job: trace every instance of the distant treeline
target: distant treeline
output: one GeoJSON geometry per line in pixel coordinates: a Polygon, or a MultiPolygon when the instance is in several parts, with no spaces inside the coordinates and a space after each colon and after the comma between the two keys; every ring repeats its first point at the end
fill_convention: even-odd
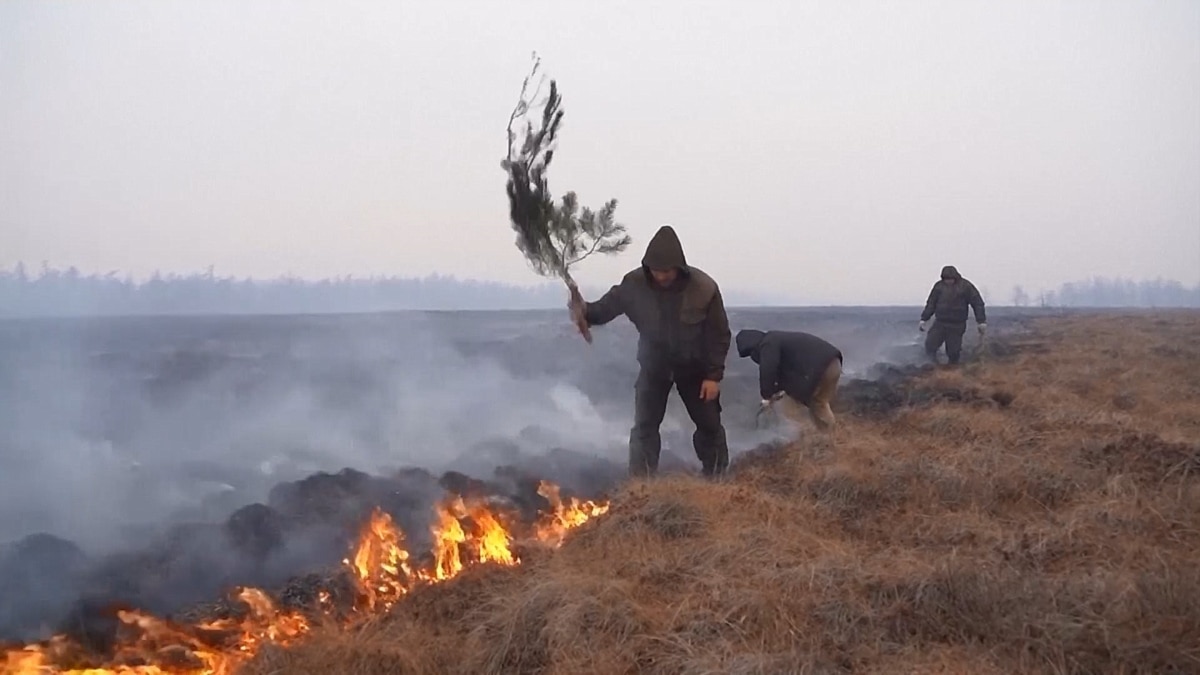
{"type": "MultiPolygon", "coordinates": [[[[558,283],[524,286],[435,275],[423,277],[340,277],[313,281],[289,277],[265,280],[218,277],[211,271],[189,275],[157,274],[142,282],[114,273],[84,275],[73,267],[61,270],[44,265],[35,275],[19,264],[11,270],[0,270],[0,316],[152,315],[157,314],[269,314],[367,312],[409,310],[527,309],[563,308],[566,290],[558,283]]],[[[1019,306],[1067,307],[1200,307],[1200,285],[1189,289],[1176,281],[1134,281],[1097,278],[1086,282],[1067,283],[1056,290],[1031,295],[1019,286],[1013,289],[1011,304],[1019,306]]],[[[776,305],[787,304],[786,300],[729,291],[724,292],[728,306],[776,305]]],[[[584,289],[591,298],[606,289],[584,289]]],[[[1001,298],[988,298],[989,304],[1006,304],[1001,298]]]]}
{"type": "MultiPolygon", "coordinates": [[[[45,265],[33,275],[20,263],[11,270],[0,270],[0,316],[72,316],[95,315],[342,313],[410,310],[538,309],[566,307],[566,289],[560,282],[524,286],[435,275],[423,277],[340,277],[313,281],[289,277],[273,279],[242,279],[216,276],[212,270],[189,275],[157,274],[142,282],[116,273],[83,275],[73,266],[62,271],[45,265]]],[[[734,292],[725,294],[727,304],[770,304],[769,299],[734,292]]],[[[590,297],[598,297],[606,288],[584,289],[590,297]]]]}
{"type": "Polygon", "coordinates": [[[22,264],[10,271],[0,272],[0,315],[38,316],[182,314],[248,314],[321,313],[448,309],[526,309],[565,306],[565,290],[561,285],[547,284],[529,287],[435,275],[419,278],[383,277],[340,277],[315,281],[287,277],[265,280],[215,276],[212,271],[188,275],[157,274],[141,282],[116,273],[83,275],[73,267],[63,270],[44,267],[36,275],[27,273],[22,264]]]}
{"type": "Polygon", "coordinates": [[[1163,279],[1140,281],[1097,277],[1087,281],[1065,283],[1058,289],[1040,293],[1034,298],[1020,286],[1015,287],[1012,294],[1012,304],[1018,306],[1097,308],[1139,307],[1143,308],[1164,307],[1200,308],[1200,284],[1189,288],[1177,281],[1163,279]]]}

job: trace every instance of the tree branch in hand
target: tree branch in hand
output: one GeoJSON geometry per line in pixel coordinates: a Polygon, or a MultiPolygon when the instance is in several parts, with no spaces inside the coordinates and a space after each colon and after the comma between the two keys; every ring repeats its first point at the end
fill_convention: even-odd
{"type": "MultiPolygon", "coordinates": [[[[584,207],[580,213],[576,193],[567,191],[557,205],[550,194],[546,172],[554,156],[557,134],[562,120],[561,99],[555,79],[549,80],[549,93],[541,106],[540,124],[536,131],[532,121],[525,119],[535,109],[535,100],[546,78],[539,80],[532,97],[528,96],[529,84],[538,73],[542,61],[535,53],[533,69],[523,80],[520,97],[510,116],[507,131],[507,157],[500,163],[508,175],[507,188],[512,226],[517,235],[516,244],[536,273],[543,276],[557,276],[563,279],[574,296],[579,292],[569,268],[594,254],[611,254],[623,252],[633,242],[623,225],[614,220],[617,200],[611,198],[598,213],[584,207]],[[524,125],[524,139],[518,144],[518,130],[524,125]]],[[[591,341],[584,321],[579,330],[591,341]]]]}

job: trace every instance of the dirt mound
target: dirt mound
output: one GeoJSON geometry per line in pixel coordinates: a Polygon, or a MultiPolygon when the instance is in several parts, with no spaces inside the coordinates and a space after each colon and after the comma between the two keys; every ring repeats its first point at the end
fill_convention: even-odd
{"type": "Polygon", "coordinates": [[[287,521],[280,513],[263,504],[252,504],[238,510],[230,516],[225,524],[225,532],[231,545],[237,551],[258,560],[263,560],[272,552],[283,546],[287,521]]]}
{"type": "Polygon", "coordinates": [[[883,419],[904,408],[927,406],[948,402],[970,405],[1008,407],[1017,399],[1016,393],[1010,389],[998,388],[987,389],[977,384],[961,380],[955,381],[933,377],[938,372],[968,372],[988,364],[999,365],[1011,364],[1020,356],[1045,353],[1048,348],[1044,341],[1030,338],[1025,332],[1029,327],[1018,327],[1011,338],[989,340],[982,354],[973,354],[959,366],[940,366],[910,354],[905,360],[909,365],[878,364],[870,369],[866,377],[844,380],[831,407],[835,412],[868,419],[883,419]]]}
{"type": "Polygon", "coordinates": [[[777,440],[772,442],[763,443],[738,455],[732,460],[729,468],[731,473],[736,473],[748,471],[758,468],[764,468],[772,466],[787,449],[792,444],[788,441],[782,440],[777,440]]]}
{"type": "Polygon", "coordinates": [[[82,550],[72,542],[47,534],[35,534],[0,549],[0,638],[23,639],[36,635],[38,627],[57,622],[77,598],[81,582],[89,560],[82,550]]]}
{"type": "Polygon", "coordinates": [[[1111,474],[1133,474],[1144,480],[1159,482],[1173,477],[1182,480],[1200,481],[1200,443],[1167,442],[1155,433],[1129,433],[1114,441],[1109,441],[1102,444],[1095,443],[1082,454],[1088,465],[1101,467],[1111,474]]]}
{"type": "Polygon", "coordinates": [[[862,418],[879,419],[887,417],[899,409],[943,403],[955,403],[980,406],[998,405],[1004,407],[1010,406],[1017,397],[1012,391],[997,389],[989,391],[976,385],[963,382],[953,383],[928,377],[939,370],[933,363],[920,366],[882,366],[875,369],[875,375],[869,379],[851,379],[840,386],[832,407],[836,413],[849,414],[862,418]]]}

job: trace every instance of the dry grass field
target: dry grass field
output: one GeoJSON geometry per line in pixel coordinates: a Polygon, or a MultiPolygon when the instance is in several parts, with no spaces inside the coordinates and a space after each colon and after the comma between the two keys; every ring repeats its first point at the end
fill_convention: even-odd
{"type": "Polygon", "coordinates": [[[1164,312],[1043,319],[1000,355],[954,369],[939,369],[905,385],[912,404],[869,416],[842,413],[840,429],[826,439],[810,432],[786,450],[743,456],[728,483],[711,484],[685,476],[628,485],[613,498],[610,512],[574,531],[562,547],[513,567],[479,566],[446,583],[417,590],[389,612],[351,630],[321,627],[293,648],[266,648],[244,669],[249,674],[550,673],[1162,673],[1200,672],[1200,314],[1164,312]]]}

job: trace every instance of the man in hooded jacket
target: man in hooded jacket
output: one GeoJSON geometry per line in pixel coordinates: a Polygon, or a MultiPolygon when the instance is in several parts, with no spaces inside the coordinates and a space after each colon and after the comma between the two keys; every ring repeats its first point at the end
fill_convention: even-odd
{"type": "Polygon", "coordinates": [[[660,426],[664,418],[670,390],[674,385],[695,427],[693,446],[706,477],[724,473],[728,464],[728,445],[721,417],[720,388],[732,336],[719,286],[708,274],[688,264],[677,235],[671,226],[662,226],[648,243],[642,262],[595,302],[573,301],[569,307],[576,325],[599,326],[625,314],[639,333],[637,357],[640,367],[635,386],[635,420],[629,438],[629,474],[646,477],[657,472],[661,448],[660,426]]]}
{"type": "Polygon", "coordinates": [[[959,364],[963,340],[967,325],[969,309],[973,310],[980,335],[984,335],[987,327],[985,306],[983,298],[973,283],[963,277],[954,266],[945,266],[942,270],[940,280],[933,285],[920,318],[919,330],[925,332],[930,318],[935,318],[934,325],[928,331],[924,347],[929,358],[936,358],[936,353],[944,342],[949,364],[959,364]]]}
{"type": "Polygon", "coordinates": [[[772,407],[773,401],[785,394],[797,404],[807,408],[814,423],[821,430],[828,431],[836,425],[836,419],[830,406],[842,373],[843,355],[837,347],[814,335],[797,331],[763,331],[747,329],[738,332],[735,341],[740,358],[748,357],[759,366],[760,392],[763,410],[772,407]]]}

